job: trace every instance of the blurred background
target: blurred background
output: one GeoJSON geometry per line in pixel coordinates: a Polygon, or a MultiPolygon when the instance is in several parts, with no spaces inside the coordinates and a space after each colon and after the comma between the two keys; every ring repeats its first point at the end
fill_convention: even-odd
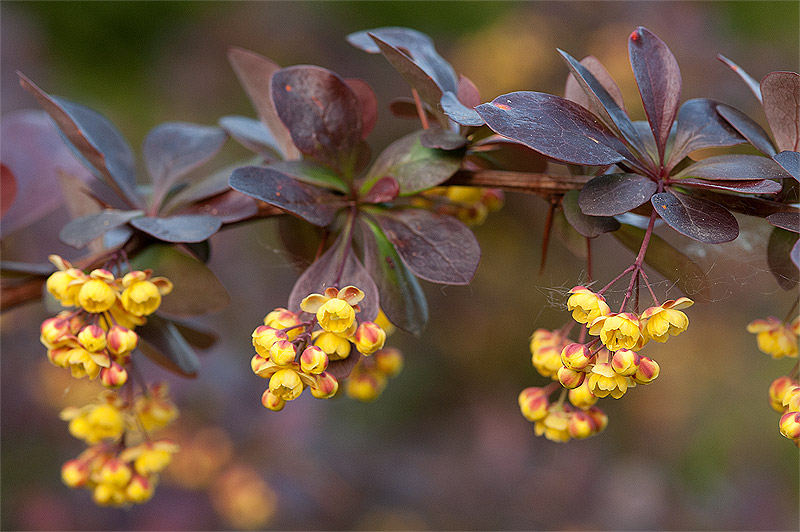
{"type": "MultiPolygon", "coordinates": [[[[196,321],[221,335],[218,344],[203,353],[199,378],[186,381],[148,363],[147,376],[168,380],[182,414],[170,435],[183,447],[149,503],[126,510],[95,507],[86,491],[67,489],[59,479],[60,465],[84,449],[56,416],[64,406],[81,404],[100,387],[71,379],[66,371],[50,366],[38,338],[38,324],[50,315],[39,302],[2,315],[2,464],[0,526],[3,530],[435,529],[796,530],[798,526],[798,451],[778,430],[778,415],[767,404],[767,389],[773,378],[788,373],[792,361],[774,361],[760,352],[745,326],[756,317],[785,316],[796,294],[781,291],[765,266],[767,224],[741,217],[742,235],[734,242],[710,248],[661,232],[709,272],[714,300],[700,301],[688,311],[692,326],[685,335],[646,349],[661,364],[661,376],[653,385],[632,390],[620,400],[601,400],[611,419],[605,434],[561,445],[533,436],[533,426],[519,414],[516,398],[522,388],[547,382],[531,368],[528,339],[536,327],[557,328],[566,322],[565,292],[581,281],[585,264],[553,240],[547,269],[538,275],[545,201],[508,194],[506,207],[475,230],[484,252],[480,270],[470,287],[426,285],[432,321],[420,339],[398,332],[387,342],[405,352],[406,367],[375,403],[364,404],[342,397],[323,402],[305,395],[276,414],[259,404],[266,382],[250,372],[250,332],[272,308],[284,305],[297,273],[277,237],[275,219],[248,224],[214,236],[210,265],[231,293],[232,305],[196,321]]],[[[370,140],[374,153],[417,125],[393,117],[385,108],[393,98],[409,95],[405,84],[382,57],[367,55],[344,41],[349,32],[388,25],[412,27],[432,35],[441,54],[479,87],[484,102],[515,89],[562,93],[567,69],[556,53],[557,46],[578,58],[595,54],[618,81],[633,118],[644,118],[627,57],[627,36],[641,24],[662,38],[676,55],[683,77],[683,100],[706,96],[735,106],[765,125],[762,109],[744,84],[715,58],[721,52],[759,79],[770,71],[798,69],[798,2],[1,2],[1,113],[37,106],[17,84],[18,69],[47,91],[95,108],[117,125],[136,151],[150,127],[173,120],[212,124],[226,114],[255,115],[225,58],[228,45],[257,51],[282,65],[316,64],[372,84],[382,111],[370,140]]],[[[75,254],[54,240],[68,214],[58,208],[29,230],[11,233],[1,244],[4,260],[44,261],[49,253],[75,254]]],[[[610,235],[595,240],[595,276],[603,284],[631,263],[634,257],[610,235]]],[[[658,296],[681,296],[669,282],[657,282],[658,296]]],[[[246,153],[230,142],[223,157],[234,160],[246,153]]]]}

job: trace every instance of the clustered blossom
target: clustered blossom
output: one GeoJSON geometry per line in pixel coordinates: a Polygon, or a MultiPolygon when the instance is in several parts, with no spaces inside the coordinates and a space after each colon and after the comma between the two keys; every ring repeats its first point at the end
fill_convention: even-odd
{"type": "MultiPolygon", "coordinates": [[[[327,399],[334,396],[339,388],[339,380],[328,369],[330,363],[348,359],[354,347],[364,367],[376,367],[382,359],[381,367],[400,366],[403,362],[389,362],[391,356],[383,349],[387,332],[377,321],[359,321],[356,316],[361,310],[358,304],[364,297],[364,292],[355,286],[346,286],[340,290],[331,286],[322,294],[311,294],[302,300],[300,307],[305,315],[282,308],[275,309],[266,316],[263,323],[253,331],[252,340],[256,353],[251,360],[251,368],[256,375],[269,380],[269,384],[262,396],[262,404],[271,410],[278,411],[308,388],[314,397],[327,399]],[[373,358],[368,364],[362,356],[373,358]]],[[[383,382],[375,386],[377,396],[385,385],[386,376],[393,372],[387,370],[383,375],[377,370],[367,372],[355,369],[351,378],[361,379],[366,374],[383,382]]],[[[366,398],[367,393],[363,391],[355,397],[366,398]]]]}
{"type": "Polygon", "coordinates": [[[62,480],[68,487],[88,489],[96,504],[104,506],[125,506],[145,502],[151,498],[158,483],[160,472],[168,466],[178,449],[176,444],[168,440],[151,440],[142,433],[142,426],[151,429],[164,427],[178,415],[177,409],[169,399],[166,384],[158,384],[151,395],[139,395],[134,402],[127,402],[112,390],[104,390],[96,401],[82,407],[69,407],[60,412],[61,419],[69,422],[69,430],[72,435],[86,442],[90,446],[77,457],[64,463],[61,470],[62,480]]]}
{"type": "MultiPolygon", "coordinates": [[[[800,447],[800,384],[797,379],[798,371],[798,364],[796,363],[790,375],[786,375],[779,377],[772,382],[769,391],[769,401],[772,408],[781,415],[778,425],[780,433],[800,447]]],[[[798,358],[798,336],[800,332],[800,317],[795,318],[791,323],[783,322],[773,316],[763,319],[757,319],[748,324],[747,331],[751,333],[757,334],[757,345],[760,350],[775,359],[788,358],[798,358]]]]}
{"type": "Polygon", "coordinates": [[[467,186],[449,186],[445,187],[435,187],[427,190],[413,200],[415,206],[431,210],[439,214],[449,215],[457,218],[468,225],[473,226],[482,224],[490,213],[501,209],[504,203],[504,194],[501,189],[467,186]]]}
{"type": "Polygon", "coordinates": [[[637,352],[651,340],[662,342],[685,331],[688,326],[688,318],[680,309],[690,307],[694,302],[684,297],[648,308],[640,314],[629,312],[613,313],[602,295],[595,293],[583,286],[577,286],[570,291],[567,307],[576,323],[586,326],[582,336],[586,334],[599,337],[588,342],[573,342],[561,331],[536,330],[530,342],[533,366],[543,376],[558,382],[562,388],[561,398],[552,403],[549,397],[558,387],[528,388],[521,393],[519,400],[523,416],[536,423],[536,433],[554,441],[566,441],[572,438],[584,438],[602,431],[609,420],[595,405],[598,399],[608,397],[619,399],[635,386],[650,383],[658,377],[660,368],[656,361],[637,352]]]}

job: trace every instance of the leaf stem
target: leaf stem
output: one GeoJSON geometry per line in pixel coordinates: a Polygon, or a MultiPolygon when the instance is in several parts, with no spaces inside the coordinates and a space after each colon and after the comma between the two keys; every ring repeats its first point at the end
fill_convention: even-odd
{"type": "Polygon", "coordinates": [[[423,106],[419,95],[416,89],[412,88],[412,94],[421,124],[423,129],[427,130],[430,127],[425,110],[423,106]]]}

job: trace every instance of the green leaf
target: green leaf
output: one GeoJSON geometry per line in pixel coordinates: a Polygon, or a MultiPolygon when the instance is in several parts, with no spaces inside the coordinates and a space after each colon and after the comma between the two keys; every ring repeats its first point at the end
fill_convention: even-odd
{"type": "Polygon", "coordinates": [[[136,331],[140,338],[138,348],[147,356],[156,363],[167,369],[188,377],[195,377],[200,365],[198,357],[184,337],[179,332],[175,324],[157,315],[150,315],[145,325],[138,327],[136,331]]]}
{"type": "Polygon", "coordinates": [[[459,169],[463,156],[463,151],[447,151],[424,147],[419,140],[425,131],[420,130],[395,141],[380,154],[368,173],[365,181],[360,188],[360,194],[365,193],[379,179],[385,176],[392,176],[400,186],[400,195],[410,195],[437,185],[445,181],[459,169]]]}
{"type": "Polygon", "coordinates": [[[376,283],[380,296],[380,306],[390,322],[402,329],[416,335],[420,335],[428,320],[428,308],[426,299],[417,279],[404,264],[394,247],[380,228],[373,221],[363,218],[362,228],[364,235],[364,265],[376,283]]]}
{"type": "MultiPolygon", "coordinates": [[[[703,270],[687,256],[655,234],[651,235],[644,261],[657,272],[667,279],[673,282],[688,296],[699,294],[706,299],[711,299],[710,286],[703,270]]],[[[622,244],[631,250],[634,254],[638,254],[646,230],[627,224],[621,224],[620,229],[612,233],[622,244]]]]}
{"type": "Polygon", "coordinates": [[[348,187],[336,173],[329,168],[307,160],[299,160],[297,161],[283,161],[270,164],[268,167],[290,176],[299,181],[312,185],[326,188],[338,191],[346,194],[348,191],[348,187]]]}
{"type": "Polygon", "coordinates": [[[165,276],[174,284],[173,291],[162,299],[160,310],[167,313],[182,316],[193,316],[221,310],[229,304],[230,298],[225,289],[213,273],[201,262],[167,245],[154,243],[131,260],[131,266],[141,269],[152,268],[155,276],[165,276]]]}

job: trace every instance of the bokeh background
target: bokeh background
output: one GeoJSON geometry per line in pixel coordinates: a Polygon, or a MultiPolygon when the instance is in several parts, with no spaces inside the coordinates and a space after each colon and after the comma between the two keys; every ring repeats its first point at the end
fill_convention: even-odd
{"type": "MultiPolygon", "coordinates": [[[[305,394],[279,414],[264,410],[259,401],[266,382],[250,373],[250,333],[268,311],[284,304],[297,273],[277,237],[275,220],[260,221],[215,235],[210,265],[231,293],[230,307],[196,321],[221,335],[217,345],[203,353],[199,378],[188,382],[148,364],[147,374],[169,381],[183,415],[172,433],[184,449],[148,504],[126,510],[94,507],[87,492],[70,490],[60,483],[59,467],[83,449],[56,416],[63,407],[79,403],[97,391],[48,364],[38,338],[38,325],[49,313],[37,302],[2,315],[2,462],[0,526],[5,530],[419,529],[597,529],[796,530],[798,526],[798,451],[777,429],[778,415],[769,408],[765,395],[772,379],[789,371],[790,361],[774,361],[758,351],[745,326],[753,318],[774,315],[783,318],[796,294],[781,291],[766,268],[764,253],[768,227],[741,217],[743,233],[735,242],[708,248],[663,232],[709,272],[714,297],[689,309],[690,330],[667,344],[648,346],[648,354],[660,362],[662,375],[653,385],[634,389],[621,400],[603,399],[611,424],[601,436],[559,445],[537,437],[517,409],[516,396],[523,387],[546,383],[530,366],[528,338],[536,327],[557,328],[565,322],[564,293],[581,280],[585,265],[556,240],[552,242],[548,268],[538,274],[545,201],[509,194],[506,207],[476,229],[484,254],[477,276],[469,287],[426,286],[432,321],[420,339],[398,332],[389,340],[406,354],[406,367],[374,404],[363,404],[344,398],[320,402],[305,394]]],[[[254,50],[282,64],[316,64],[371,83],[382,107],[378,125],[370,140],[374,152],[417,125],[392,117],[385,108],[393,98],[407,95],[407,88],[384,59],[352,48],[343,38],[352,31],[390,25],[413,27],[432,35],[441,54],[478,85],[484,102],[514,89],[561,93],[567,70],[554,49],[598,57],[618,82],[634,118],[644,117],[627,60],[627,37],[636,26],[644,25],[668,43],[682,68],[683,98],[710,97],[736,106],[764,124],[761,108],[744,84],[715,58],[723,52],[759,79],[769,71],[798,69],[798,2],[14,2],[0,4],[2,113],[36,106],[18,86],[14,72],[19,69],[47,91],[93,107],[111,119],[137,149],[149,128],[170,119],[212,124],[223,114],[255,115],[225,58],[228,45],[254,50]]],[[[68,214],[59,208],[29,230],[3,235],[4,260],[43,261],[50,252],[75,253],[53,242],[68,214]]],[[[595,241],[595,277],[608,281],[632,261],[632,255],[607,234],[595,241]]],[[[681,295],[669,282],[657,282],[659,295],[681,295]]],[[[222,158],[234,159],[245,154],[231,142],[222,158]]]]}

